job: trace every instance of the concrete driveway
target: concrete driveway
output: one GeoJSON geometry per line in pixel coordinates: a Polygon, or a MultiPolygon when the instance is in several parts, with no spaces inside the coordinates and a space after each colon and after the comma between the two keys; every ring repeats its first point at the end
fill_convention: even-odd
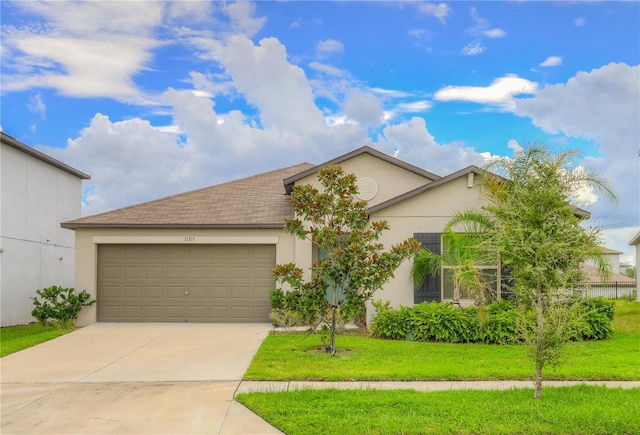
{"type": "Polygon", "coordinates": [[[281,433],[232,399],[241,379],[258,347],[271,328],[269,324],[145,324],[96,323],[56,339],[0,359],[1,393],[1,430],[2,434],[169,434],[273,434],[281,433]]]}

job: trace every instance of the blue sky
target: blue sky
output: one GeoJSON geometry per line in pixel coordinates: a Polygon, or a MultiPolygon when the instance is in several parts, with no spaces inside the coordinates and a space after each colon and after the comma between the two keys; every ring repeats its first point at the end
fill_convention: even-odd
{"type": "Polygon", "coordinates": [[[84,185],[83,214],[88,215],[305,161],[319,163],[366,144],[443,176],[470,164],[483,165],[493,156],[511,156],[520,143],[543,141],[559,149],[578,148],[583,151],[583,165],[600,170],[614,186],[620,200],[617,206],[586,191],[582,206],[592,212],[593,223],[603,228],[607,246],[624,252],[623,260],[631,260],[628,242],[640,228],[639,206],[640,161],[640,2],[323,2],[291,1],[229,2],[2,1],[1,130],[93,176],[84,185]]]}

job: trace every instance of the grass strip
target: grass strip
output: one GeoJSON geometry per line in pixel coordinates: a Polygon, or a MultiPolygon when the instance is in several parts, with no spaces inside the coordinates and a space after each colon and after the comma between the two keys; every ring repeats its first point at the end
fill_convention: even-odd
{"type": "MultiPolygon", "coordinates": [[[[524,380],[531,379],[534,369],[532,362],[527,357],[527,348],[523,345],[494,345],[409,342],[377,339],[360,336],[341,335],[337,338],[336,345],[339,352],[333,358],[321,352],[322,342],[318,335],[272,333],[265,339],[243,378],[247,380],[313,380],[336,381],[371,380],[524,380]]],[[[616,316],[614,320],[615,335],[607,340],[569,343],[565,353],[566,359],[555,367],[545,368],[545,380],[640,380],[640,302],[620,302],[616,307],[616,316]]]]}
{"type": "Polygon", "coordinates": [[[56,329],[50,326],[44,328],[39,324],[32,324],[30,325],[25,325],[6,327],[0,329],[0,357],[2,357],[50,340],[73,331],[73,329],[56,329]]]}
{"type": "Polygon", "coordinates": [[[236,399],[287,435],[324,434],[483,434],[623,434],[640,433],[640,389],[609,389],[605,387],[580,385],[580,386],[556,388],[546,387],[541,400],[534,400],[532,389],[516,389],[512,390],[419,392],[411,390],[306,390],[272,393],[251,393],[238,395],[236,399]]]}

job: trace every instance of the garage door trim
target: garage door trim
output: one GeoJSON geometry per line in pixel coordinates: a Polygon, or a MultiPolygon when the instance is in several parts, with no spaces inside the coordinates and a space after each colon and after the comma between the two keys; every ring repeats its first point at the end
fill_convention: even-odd
{"type": "Polygon", "coordinates": [[[249,244],[254,245],[259,244],[274,245],[278,244],[279,236],[211,236],[189,235],[182,236],[92,236],[92,242],[97,245],[102,244],[222,244],[226,245],[233,244],[249,244]]]}

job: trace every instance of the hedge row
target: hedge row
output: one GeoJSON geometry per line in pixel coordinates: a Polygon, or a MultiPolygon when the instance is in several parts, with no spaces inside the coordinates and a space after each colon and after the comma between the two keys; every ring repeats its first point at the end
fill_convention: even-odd
{"type": "MultiPolygon", "coordinates": [[[[425,302],[411,307],[390,308],[389,303],[373,303],[378,312],[370,326],[371,333],[376,337],[390,339],[405,340],[452,342],[452,343],[473,342],[491,344],[512,344],[520,341],[520,335],[517,324],[517,319],[520,314],[513,302],[504,300],[488,305],[483,311],[472,307],[460,308],[448,303],[425,302]]],[[[571,325],[570,335],[572,340],[597,340],[609,337],[613,334],[612,322],[614,313],[614,302],[599,298],[580,300],[576,316],[571,325]]]]}

